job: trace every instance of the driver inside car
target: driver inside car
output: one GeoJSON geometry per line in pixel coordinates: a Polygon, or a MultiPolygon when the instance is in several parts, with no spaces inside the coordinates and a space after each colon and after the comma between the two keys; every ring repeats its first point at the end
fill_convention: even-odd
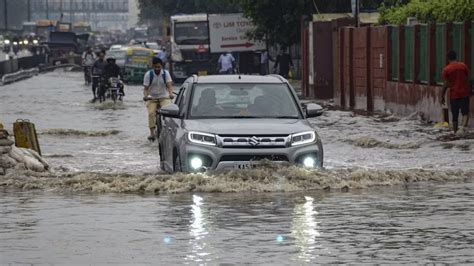
{"type": "Polygon", "coordinates": [[[222,111],[222,109],[216,106],[216,94],[214,89],[210,88],[205,88],[201,93],[201,95],[199,99],[198,105],[194,107],[193,111],[194,116],[211,116],[217,112],[222,111]]]}

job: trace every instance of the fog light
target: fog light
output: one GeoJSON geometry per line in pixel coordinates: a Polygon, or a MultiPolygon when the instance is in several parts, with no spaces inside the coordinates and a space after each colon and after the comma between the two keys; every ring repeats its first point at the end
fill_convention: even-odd
{"type": "Polygon", "coordinates": [[[315,163],[315,160],[313,158],[309,157],[305,158],[303,162],[304,166],[310,168],[314,167],[315,163]]]}
{"type": "Polygon", "coordinates": [[[195,170],[196,170],[202,167],[203,166],[203,162],[200,158],[194,157],[196,158],[191,159],[191,167],[195,170]]]}

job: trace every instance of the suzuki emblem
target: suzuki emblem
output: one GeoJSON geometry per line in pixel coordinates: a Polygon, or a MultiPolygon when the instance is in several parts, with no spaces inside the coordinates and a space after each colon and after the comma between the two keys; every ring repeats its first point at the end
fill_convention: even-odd
{"type": "Polygon", "coordinates": [[[249,144],[252,146],[256,146],[260,144],[260,139],[255,136],[251,137],[249,140],[249,144]]]}

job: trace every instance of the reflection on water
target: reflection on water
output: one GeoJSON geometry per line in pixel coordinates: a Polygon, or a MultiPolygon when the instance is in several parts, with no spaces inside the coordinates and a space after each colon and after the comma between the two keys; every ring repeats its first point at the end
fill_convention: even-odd
{"type": "Polygon", "coordinates": [[[193,195],[193,203],[191,206],[191,223],[189,227],[189,232],[191,237],[190,241],[190,245],[192,248],[192,253],[187,256],[187,260],[198,262],[203,262],[210,261],[209,255],[211,255],[208,250],[210,249],[209,243],[206,241],[209,233],[206,228],[209,222],[207,213],[205,207],[203,203],[203,198],[197,195],[193,195]]]}
{"type": "Polygon", "coordinates": [[[307,262],[313,261],[316,256],[313,251],[317,248],[318,239],[316,238],[321,235],[317,230],[317,224],[315,216],[318,214],[314,209],[313,203],[314,199],[308,196],[304,196],[306,203],[300,204],[296,204],[293,213],[293,220],[291,232],[292,237],[295,239],[295,245],[299,248],[299,252],[298,256],[299,260],[307,262]]]}
{"type": "Polygon", "coordinates": [[[58,194],[47,192],[0,192],[0,264],[156,264],[161,265],[194,264],[251,264],[280,265],[362,263],[384,264],[391,263],[422,264],[440,263],[445,264],[474,264],[472,246],[474,239],[473,216],[474,182],[431,185],[422,183],[416,186],[370,189],[345,193],[325,192],[230,194],[184,194],[169,196],[144,196],[125,194],[58,194]]]}

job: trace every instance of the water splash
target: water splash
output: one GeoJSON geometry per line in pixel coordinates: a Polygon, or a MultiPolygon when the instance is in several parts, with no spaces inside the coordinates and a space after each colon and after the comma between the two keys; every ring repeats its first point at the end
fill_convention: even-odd
{"type": "Polygon", "coordinates": [[[67,136],[71,136],[75,137],[79,136],[88,137],[102,137],[119,134],[121,131],[117,130],[99,131],[85,131],[73,129],[47,129],[49,130],[44,130],[39,132],[38,134],[41,135],[46,135],[67,136]]]}
{"type": "Polygon", "coordinates": [[[268,192],[281,191],[285,192],[317,190],[339,190],[343,191],[380,186],[387,186],[402,185],[419,182],[456,182],[474,179],[474,170],[427,170],[419,169],[397,170],[345,169],[319,170],[310,170],[292,166],[288,167],[230,171],[206,174],[188,174],[180,173],[173,175],[164,174],[158,175],[148,174],[136,175],[123,173],[113,174],[90,172],[64,173],[35,173],[27,171],[19,172],[8,172],[4,177],[0,176],[0,186],[6,189],[72,191],[100,193],[141,193],[160,194],[198,192],[222,192],[226,193],[247,192],[268,192]]]}
{"type": "Polygon", "coordinates": [[[380,147],[390,149],[418,149],[422,146],[418,143],[395,143],[383,142],[376,139],[372,137],[366,136],[365,137],[361,137],[356,139],[352,139],[344,140],[344,142],[360,147],[365,148],[371,148],[380,147]]]}

